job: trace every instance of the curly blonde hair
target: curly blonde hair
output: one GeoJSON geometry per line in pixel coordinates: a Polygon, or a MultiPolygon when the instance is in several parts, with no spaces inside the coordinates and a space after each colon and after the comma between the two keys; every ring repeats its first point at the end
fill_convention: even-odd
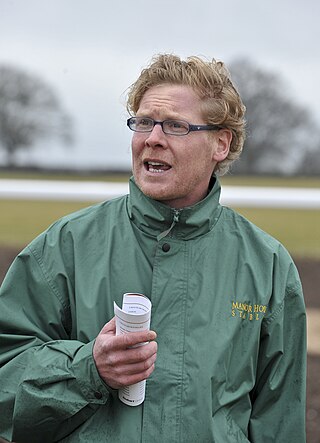
{"type": "Polygon", "coordinates": [[[214,172],[222,176],[227,172],[232,162],[240,156],[245,138],[245,107],[237,90],[231,81],[230,74],[224,63],[216,60],[207,61],[195,56],[188,57],[185,61],[173,54],[159,54],[152,59],[150,65],[142,71],[136,82],[132,84],[128,92],[127,109],[130,115],[135,115],[139,108],[142,98],[147,90],[151,87],[166,83],[191,86],[201,99],[203,116],[207,124],[222,126],[232,131],[232,139],[229,153],[226,159],[217,164],[214,172]]]}

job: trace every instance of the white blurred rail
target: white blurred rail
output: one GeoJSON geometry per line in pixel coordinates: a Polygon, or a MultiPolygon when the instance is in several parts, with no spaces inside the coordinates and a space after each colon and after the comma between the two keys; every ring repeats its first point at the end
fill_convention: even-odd
{"type": "MultiPolygon", "coordinates": [[[[104,182],[70,181],[26,180],[0,179],[0,199],[46,200],[81,201],[99,201],[108,200],[128,193],[128,183],[104,182]]],[[[320,189],[314,188],[299,188],[265,187],[227,186],[223,186],[221,196],[221,200],[222,204],[235,207],[262,207],[308,209],[320,209],[320,189]]]]}

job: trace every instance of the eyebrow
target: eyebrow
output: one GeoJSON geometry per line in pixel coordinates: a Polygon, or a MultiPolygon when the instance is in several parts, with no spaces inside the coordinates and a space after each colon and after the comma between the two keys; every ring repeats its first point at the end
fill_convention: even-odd
{"type": "MultiPolygon", "coordinates": [[[[188,121],[188,119],[186,118],[181,117],[179,114],[172,112],[174,113],[170,113],[170,115],[166,117],[165,117],[163,121],[168,120],[173,120],[188,121]]],[[[155,120],[157,120],[150,116],[150,114],[153,112],[144,112],[140,114],[139,111],[138,111],[135,116],[138,117],[142,117],[151,118],[155,120]]]]}

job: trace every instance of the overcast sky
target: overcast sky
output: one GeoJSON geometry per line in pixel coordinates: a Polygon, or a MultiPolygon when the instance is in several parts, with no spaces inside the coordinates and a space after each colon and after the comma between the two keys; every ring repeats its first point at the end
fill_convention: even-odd
{"type": "Polygon", "coordinates": [[[109,168],[115,167],[126,168],[131,164],[130,143],[131,135],[126,127],[125,92],[154,54],[161,52],[171,52],[182,56],[197,55],[223,60],[227,63],[239,57],[248,57],[262,67],[279,73],[287,82],[289,91],[298,102],[309,107],[320,123],[320,61],[319,52],[320,30],[320,2],[316,0],[272,0],[261,2],[250,0],[213,1],[169,0],[155,1],[137,0],[133,1],[83,0],[0,0],[0,64],[8,63],[18,66],[42,77],[55,89],[74,121],[75,135],[74,148],[65,150],[53,143],[44,149],[43,144],[28,157],[54,165],[74,165],[109,168]]]}

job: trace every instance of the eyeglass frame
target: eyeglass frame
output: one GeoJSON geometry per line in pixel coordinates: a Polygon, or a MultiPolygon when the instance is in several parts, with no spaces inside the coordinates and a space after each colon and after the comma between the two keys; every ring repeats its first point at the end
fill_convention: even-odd
{"type": "Polygon", "coordinates": [[[134,116],[127,119],[127,125],[132,132],[148,133],[152,132],[156,124],[160,124],[161,127],[163,132],[168,135],[181,136],[187,135],[191,132],[195,131],[208,130],[219,130],[224,128],[218,125],[197,125],[191,124],[185,120],[167,119],[163,121],[158,121],[153,119],[149,117],[138,117],[134,116]],[[185,133],[180,134],[178,133],[173,133],[171,132],[169,133],[165,131],[163,125],[167,122],[180,122],[188,125],[188,131],[185,133]],[[137,119],[139,118],[147,120],[149,120],[154,123],[153,124],[152,128],[147,130],[136,130],[131,127],[130,124],[133,119],[137,119]]]}

